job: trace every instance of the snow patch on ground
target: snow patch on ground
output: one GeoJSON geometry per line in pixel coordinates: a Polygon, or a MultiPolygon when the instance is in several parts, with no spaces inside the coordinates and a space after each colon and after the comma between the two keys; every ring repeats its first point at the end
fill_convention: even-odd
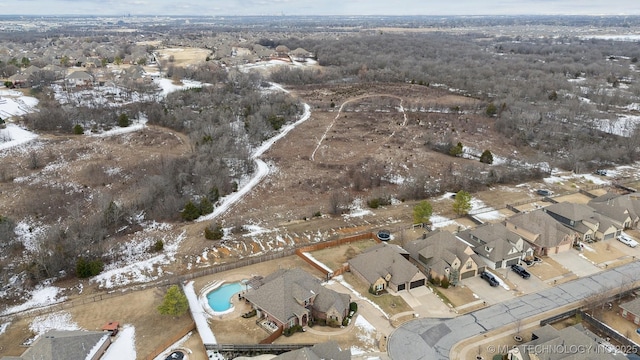
{"type": "Polygon", "coordinates": [[[24,219],[15,224],[14,232],[16,235],[18,241],[22,242],[26,250],[32,252],[36,252],[39,247],[41,238],[40,237],[45,233],[46,227],[32,219],[24,219]]]}
{"type": "Polygon", "coordinates": [[[310,252],[304,252],[303,254],[310,260],[324,269],[329,273],[330,273],[334,272],[324,264],[318,260],[313,257],[310,252]]]}
{"type": "Polygon", "coordinates": [[[375,327],[371,324],[362,316],[358,314],[355,324],[356,331],[356,335],[361,344],[366,346],[366,349],[362,349],[356,346],[351,346],[351,355],[361,355],[370,352],[376,351],[375,346],[375,337],[376,331],[375,327]]]}
{"type": "Polygon", "coordinates": [[[371,210],[365,209],[364,208],[364,200],[360,198],[356,198],[349,207],[350,212],[348,214],[344,214],[343,217],[347,218],[362,217],[368,215],[374,215],[374,214],[371,210]]]}
{"type": "Polygon", "coordinates": [[[431,227],[434,229],[446,227],[452,225],[456,225],[462,228],[466,228],[467,227],[463,225],[458,223],[454,220],[438,215],[432,215],[430,218],[431,223],[431,227]]]}
{"type": "Polygon", "coordinates": [[[31,293],[31,298],[25,302],[21,304],[7,308],[6,310],[1,313],[4,315],[21,312],[29,309],[52,305],[66,300],[65,296],[60,295],[61,289],[57,287],[46,284],[42,285],[38,285],[31,293]]]}
{"type": "Polygon", "coordinates": [[[36,134],[20,127],[14,124],[6,124],[6,128],[0,130],[0,150],[4,150],[24,144],[25,144],[38,137],[36,134]]]}
{"type": "Polygon", "coordinates": [[[154,83],[156,83],[161,89],[161,95],[164,97],[173,92],[197,88],[202,88],[203,83],[197,81],[184,79],[181,82],[181,84],[174,84],[173,79],[162,78],[160,79],[154,79],[154,83]]]}
{"type": "Polygon", "coordinates": [[[484,270],[486,271],[493,275],[499,283],[501,287],[502,287],[506,290],[510,290],[510,287],[498,276],[493,272],[488,270],[484,270]]]}
{"type": "Polygon", "coordinates": [[[151,230],[148,229],[137,236],[142,238],[135,239],[111,250],[112,255],[119,257],[119,260],[106,266],[104,271],[92,279],[92,281],[98,283],[100,288],[112,288],[137,283],[143,283],[153,281],[161,277],[163,273],[161,266],[174,261],[180,243],[186,236],[184,231],[173,239],[166,240],[172,235],[163,234],[164,249],[162,253],[151,257],[148,251],[158,239],[157,237],[146,233],[151,230]]]}
{"type": "Polygon", "coordinates": [[[190,311],[194,320],[198,332],[204,344],[217,344],[216,338],[208,324],[207,319],[208,318],[207,314],[198,301],[198,297],[194,289],[194,285],[193,281],[189,281],[188,283],[183,285],[183,291],[188,300],[190,311]]]}
{"type": "Polygon", "coordinates": [[[132,325],[126,324],[119,332],[116,338],[101,358],[103,360],[136,359],[137,356],[135,344],[135,327],[132,325]]]}
{"type": "Polygon", "coordinates": [[[604,179],[599,176],[590,173],[582,174],[568,173],[565,175],[553,175],[549,177],[543,179],[544,182],[548,184],[563,183],[577,179],[583,179],[594,184],[602,185],[603,184],[609,184],[610,182],[608,179],[604,179]]]}
{"type": "Polygon", "coordinates": [[[7,329],[11,323],[12,322],[8,322],[0,324],[0,335],[1,335],[5,332],[6,332],[7,329]]]}
{"type": "Polygon", "coordinates": [[[100,133],[92,134],[92,136],[101,137],[106,137],[124,134],[133,132],[141,130],[145,128],[148,121],[147,117],[141,117],[140,119],[134,122],[130,125],[125,127],[114,126],[111,130],[105,131],[100,133]]]}
{"type": "Polygon", "coordinates": [[[60,330],[67,331],[80,330],[78,324],[73,321],[71,315],[66,312],[59,312],[40,316],[33,319],[28,328],[36,335],[34,337],[26,341],[27,344],[31,344],[40,336],[50,330],[60,330]]]}

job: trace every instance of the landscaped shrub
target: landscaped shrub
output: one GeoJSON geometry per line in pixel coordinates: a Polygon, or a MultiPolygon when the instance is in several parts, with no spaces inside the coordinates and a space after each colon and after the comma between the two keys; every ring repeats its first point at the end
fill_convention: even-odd
{"type": "Polygon", "coordinates": [[[348,317],[346,317],[343,319],[342,326],[348,326],[350,321],[350,318],[348,317]]]}
{"type": "Polygon", "coordinates": [[[353,313],[357,312],[358,307],[356,302],[351,302],[349,306],[349,308],[350,312],[354,312],[353,313]]]}
{"type": "Polygon", "coordinates": [[[254,316],[256,316],[257,312],[254,308],[252,311],[242,314],[242,317],[245,318],[250,318],[254,316]]]}
{"type": "Polygon", "coordinates": [[[73,128],[73,133],[77,135],[82,135],[84,133],[84,129],[83,128],[80,124],[76,124],[73,128]]]}
{"type": "Polygon", "coordinates": [[[283,333],[287,337],[292,335],[297,332],[301,332],[302,330],[302,326],[298,325],[295,325],[291,327],[284,330],[283,333]]]}
{"type": "Polygon", "coordinates": [[[450,285],[450,281],[448,277],[446,276],[444,276],[440,282],[441,285],[439,285],[443,288],[447,289],[450,285]]]}

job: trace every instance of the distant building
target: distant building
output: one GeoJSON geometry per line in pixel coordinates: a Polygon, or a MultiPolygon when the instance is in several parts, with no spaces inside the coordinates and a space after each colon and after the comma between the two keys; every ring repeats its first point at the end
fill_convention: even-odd
{"type": "Polygon", "coordinates": [[[341,350],[337,342],[333,341],[328,341],[330,342],[320,343],[310,347],[306,347],[276,356],[273,360],[321,360],[325,359],[338,360],[351,360],[351,353],[350,349],[345,350],[341,350]]]}

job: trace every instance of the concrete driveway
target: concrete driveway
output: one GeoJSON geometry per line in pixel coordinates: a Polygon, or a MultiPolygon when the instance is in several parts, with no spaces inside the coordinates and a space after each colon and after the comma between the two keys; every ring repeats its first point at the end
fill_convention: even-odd
{"type": "MultiPolygon", "coordinates": [[[[467,286],[472,291],[488,304],[491,305],[515,298],[513,290],[506,290],[503,286],[492,287],[483,279],[479,276],[474,277],[462,280],[461,283],[467,286]]],[[[501,276],[498,271],[492,270],[490,271],[496,275],[501,276]]]]}
{"type": "Polygon", "coordinates": [[[576,250],[571,249],[571,250],[563,252],[556,254],[549,255],[551,258],[572,272],[579,277],[589,276],[598,272],[602,270],[588,260],[580,256],[576,250]]]}
{"type": "MultiPolygon", "coordinates": [[[[526,279],[523,278],[509,268],[507,269],[502,269],[494,271],[504,279],[506,279],[514,285],[512,291],[518,295],[533,293],[551,287],[543,281],[537,277],[532,274],[530,278],[526,279]]],[[[526,270],[527,266],[522,265],[526,270]]]]}
{"type": "Polygon", "coordinates": [[[398,293],[405,301],[408,305],[412,307],[415,313],[420,317],[448,318],[456,316],[456,313],[437,296],[426,286],[422,286],[406,291],[402,291],[398,293]]]}

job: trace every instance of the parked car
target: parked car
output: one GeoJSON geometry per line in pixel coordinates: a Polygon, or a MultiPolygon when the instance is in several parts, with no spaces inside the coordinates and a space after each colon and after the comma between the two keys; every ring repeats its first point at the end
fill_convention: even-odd
{"type": "Polygon", "coordinates": [[[538,189],[537,192],[538,195],[544,196],[548,196],[552,195],[552,192],[550,190],[544,189],[538,189]]]}
{"type": "Polygon", "coordinates": [[[530,278],[530,273],[521,266],[516,264],[515,264],[511,266],[512,271],[516,272],[519,275],[523,278],[526,279],[530,278]]]}
{"type": "Polygon", "coordinates": [[[633,248],[635,248],[637,245],[638,247],[638,242],[628,236],[624,234],[621,234],[617,239],[621,242],[633,248]]]}
{"type": "Polygon", "coordinates": [[[481,273],[481,278],[485,279],[489,284],[489,285],[493,287],[497,287],[499,284],[499,282],[496,277],[492,274],[486,271],[481,273]]]}

